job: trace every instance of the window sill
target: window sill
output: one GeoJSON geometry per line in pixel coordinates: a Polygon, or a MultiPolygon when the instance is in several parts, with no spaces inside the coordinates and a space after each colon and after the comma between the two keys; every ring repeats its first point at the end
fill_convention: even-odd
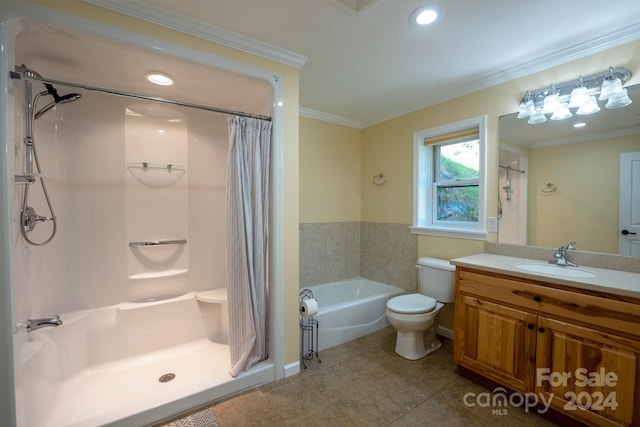
{"type": "Polygon", "coordinates": [[[410,229],[411,233],[415,234],[430,235],[444,237],[465,239],[472,240],[477,240],[488,241],[488,233],[485,231],[462,229],[457,229],[453,228],[449,229],[421,226],[412,226],[410,229]]]}

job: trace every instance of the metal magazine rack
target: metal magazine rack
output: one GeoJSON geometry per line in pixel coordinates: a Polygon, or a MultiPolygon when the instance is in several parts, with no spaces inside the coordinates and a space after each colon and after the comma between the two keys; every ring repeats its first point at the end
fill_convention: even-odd
{"type": "MultiPolygon", "coordinates": [[[[300,312],[300,354],[301,362],[305,370],[307,367],[305,361],[317,358],[319,363],[321,363],[317,349],[318,343],[318,323],[312,316],[308,317],[303,316],[300,312]]],[[[313,299],[313,295],[312,291],[308,289],[305,289],[300,292],[299,296],[300,302],[301,302],[307,299],[313,299]]]]}

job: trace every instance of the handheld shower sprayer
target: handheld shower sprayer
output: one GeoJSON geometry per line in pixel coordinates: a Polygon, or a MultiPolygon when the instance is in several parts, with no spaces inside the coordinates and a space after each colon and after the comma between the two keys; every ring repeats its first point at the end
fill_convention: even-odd
{"type": "MultiPolygon", "coordinates": [[[[25,97],[25,134],[24,138],[25,150],[25,174],[21,183],[25,183],[21,209],[21,225],[20,230],[26,242],[35,246],[42,246],[50,242],[55,236],[57,229],[57,221],[44,178],[41,174],[41,169],[37,154],[34,133],[34,121],[57,105],[71,102],[80,99],[82,95],[75,93],[60,96],[52,84],[44,82],[46,90],[39,93],[32,99],[32,83],[30,79],[24,79],[25,97]],[[30,185],[35,182],[38,175],[44,196],[51,216],[44,216],[38,215],[28,202],[30,185]],[[52,229],[45,241],[36,242],[27,235],[39,224],[48,221],[52,221],[52,229]],[[42,96],[52,95],[53,101],[36,111],[38,101],[42,96]]],[[[23,65],[19,67],[16,65],[16,71],[11,73],[11,78],[19,78],[23,76],[42,78],[40,74],[23,65]]]]}

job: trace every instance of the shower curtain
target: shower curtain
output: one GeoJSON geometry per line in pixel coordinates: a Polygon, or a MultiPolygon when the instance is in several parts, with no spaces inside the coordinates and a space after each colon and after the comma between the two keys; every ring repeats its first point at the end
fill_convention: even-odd
{"type": "Polygon", "coordinates": [[[268,356],[268,267],[268,232],[270,153],[270,145],[272,122],[264,120],[235,116],[228,118],[229,138],[227,201],[227,255],[228,301],[230,328],[230,347],[231,365],[230,374],[234,377],[268,356]]]}

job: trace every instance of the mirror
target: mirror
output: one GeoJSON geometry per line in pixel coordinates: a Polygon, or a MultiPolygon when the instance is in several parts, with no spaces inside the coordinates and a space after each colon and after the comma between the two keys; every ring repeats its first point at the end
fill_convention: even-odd
{"type": "Polygon", "coordinates": [[[499,171],[499,225],[498,242],[547,247],[555,247],[575,241],[577,250],[619,254],[620,175],[621,153],[637,152],[640,157],[640,84],[626,88],[633,104],[617,109],[605,109],[603,100],[599,102],[600,111],[591,115],[574,116],[562,121],[549,120],[541,124],[528,124],[526,119],[518,119],[516,113],[500,117],[499,126],[500,148],[499,171]],[[573,127],[578,122],[586,123],[583,128],[573,127]]]}

